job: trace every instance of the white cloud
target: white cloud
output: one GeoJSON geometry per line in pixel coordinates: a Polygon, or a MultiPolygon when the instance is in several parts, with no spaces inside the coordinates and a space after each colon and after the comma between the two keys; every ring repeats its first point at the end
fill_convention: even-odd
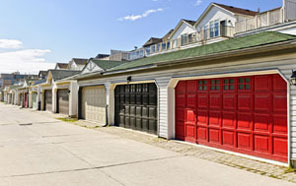
{"type": "Polygon", "coordinates": [[[9,73],[17,71],[19,71],[22,73],[35,73],[35,74],[39,72],[39,70],[46,70],[54,67],[55,64],[53,63],[46,62],[44,56],[52,51],[45,49],[46,50],[38,49],[22,49],[24,50],[20,50],[9,52],[0,52],[0,72],[3,73],[9,73]]]}
{"type": "Polygon", "coordinates": [[[141,14],[135,15],[129,15],[118,19],[121,21],[126,21],[124,20],[131,21],[135,21],[139,19],[145,18],[145,17],[149,16],[149,15],[154,13],[163,11],[163,9],[161,8],[157,8],[159,9],[152,9],[148,10],[141,14]]]}
{"type": "Polygon", "coordinates": [[[202,4],[204,2],[201,0],[196,0],[195,4],[194,5],[194,6],[198,6],[202,4]]]}
{"type": "Polygon", "coordinates": [[[23,44],[22,42],[18,40],[4,39],[0,39],[0,48],[5,49],[15,49],[22,48],[22,44],[23,44]]]}

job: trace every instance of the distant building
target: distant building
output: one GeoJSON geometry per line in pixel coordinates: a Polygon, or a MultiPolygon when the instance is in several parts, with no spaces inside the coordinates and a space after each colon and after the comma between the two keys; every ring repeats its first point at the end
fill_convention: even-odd
{"type": "Polygon", "coordinates": [[[24,81],[26,79],[30,80],[37,79],[38,79],[38,75],[26,74],[21,74],[18,72],[16,72],[14,73],[9,74],[5,73],[0,74],[0,88],[6,88],[4,87],[12,85],[17,84],[24,81]]]}
{"type": "Polygon", "coordinates": [[[66,63],[56,63],[55,70],[66,70],[68,68],[68,64],[66,63]]]}

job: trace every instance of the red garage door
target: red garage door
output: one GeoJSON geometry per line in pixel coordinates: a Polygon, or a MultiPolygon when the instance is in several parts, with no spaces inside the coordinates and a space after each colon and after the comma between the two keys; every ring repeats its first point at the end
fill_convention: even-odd
{"type": "Polygon", "coordinates": [[[176,88],[176,138],[182,140],[233,151],[265,158],[284,162],[288,162],[287,113],[287,85],[280,75],[259,75],[261,76],[236,77],[182,81],[179,82],[176,88]]]}

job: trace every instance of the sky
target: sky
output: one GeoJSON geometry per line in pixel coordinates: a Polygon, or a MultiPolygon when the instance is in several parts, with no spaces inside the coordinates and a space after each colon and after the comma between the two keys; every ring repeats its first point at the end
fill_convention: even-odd
{"type": "Polygon", "coordinates": [[[37,73],[41,70],[46,70],[54,67],[57,62],[67,63],[73,58],[87,58],[94,57],[99,53],[110,53],[110,49],[131,50],[136,46],[140,47],[151,37],[161,37],[177,25],[180,19],[186,19],[197,20],[202,13],[211,2],[215,2],[256,11],[258,8],[262,11],[282,6],[282,0],[0,0],[0,73],[8,73],[18,71],[25,73],[37,73]]]}

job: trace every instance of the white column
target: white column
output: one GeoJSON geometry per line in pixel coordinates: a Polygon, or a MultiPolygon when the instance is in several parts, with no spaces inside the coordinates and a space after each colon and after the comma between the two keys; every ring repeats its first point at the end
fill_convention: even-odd
{"type": "Polygon", "coordinates": [[[69,116],[72,117],[78,117],[78,86],[77,81],[73,81],[70,83],[69,90],[70,91],[69,98],[69,116]]]}
{"type": "Polygon", "coordinates": [[[58,87],[54,86],[52,88],[52,112],[55,113],[57,112],[57,88],[58,87]]]}
{"type": "Polygon", "coordinates": [[[114,92],[115,86],[110,83],[111,82],[107,82],[103,85],[105,86],[106,96],[106,104],[107,120],[109,122],[106,122],[110,125],[114,125],[114,119],[115,105],[114,107],[115,101],[114,92]]]}
{"type": "Polygon", "coordinates": [[[170,139],[174,138],[175,132],[174,115],[175,109],[174,102],[174,89],[177,81],[173,81],[170,77],[165,77],[163,78],[156,78],[156,84],[158,88],[158,135],[163,138],[170,139]]]}

